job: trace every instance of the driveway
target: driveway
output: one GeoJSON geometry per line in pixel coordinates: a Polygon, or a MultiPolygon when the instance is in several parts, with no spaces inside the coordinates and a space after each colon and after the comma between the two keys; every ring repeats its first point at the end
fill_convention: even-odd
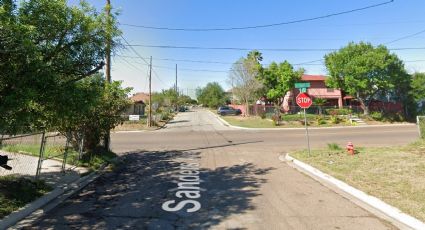
{"type": "MultiPolygon", "coordinates": [[[[116,171],[105,174],[39,221],[34,229],[54,228],[59,229],[397,229],[393,225],[365,210],[316,181],[292,168],[277,159],[281,154],[296,149],[305,148],[304,130],[257,131],[236,130],[223,126],[210,112],[202,110],[181,114],[163,130],[154,132],[134,133],[116,133],[112,135],[112,149],[122,154],[122,162],[116,171]]],[[[401,126],[396,128],[390,127],[311,130],[311,141],[313,146],[323,146],[330,142],[345,143],[349,140],[360,146],[392,145],[409,143],[418,137],[414,126],[401,126]]]]}

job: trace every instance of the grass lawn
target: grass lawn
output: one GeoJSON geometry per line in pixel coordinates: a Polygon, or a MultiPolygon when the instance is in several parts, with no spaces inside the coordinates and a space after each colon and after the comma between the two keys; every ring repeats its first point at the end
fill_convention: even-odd
{"type": "MultiPolygon", "coordinates": [[[[103,163],[107,162],[111,162],[117,156],[114,152],[105,151],[99,148],[93,153],[85,153],[82,157],[82,159],[78,160],[79,153],[72,149],[68,150],[67,164],[76,165],[89,168],[92,170],[97,170],[103,163]]],[[[12,152],[30,155],[38,157],[40,145],[38,144],[4,144],[0,150],[8,152],[12,152]]],[[[65,146],[61,145],[47,145],[45,149],[44,159],[52,158],[59,161],[63,160],[63,155],[65,146]]]]}
{"type": "Polygon", "coordinates": [[[326,149],[313,150],[310,158],[305,151],[301,151],[290,154],[295,158],[307,163],[371,195],[376,197],[425,222],[425,139],[406,146],[396,147],[364,148],[357,148],[358,152],[355,156],[349,156],[344,149],[338,148],[337,144],[332,144],[326,149]]]}
{"type": "Polygon", "coordinates": [[[221,116],[222,120],[223,119],[232,125],[237,126],[249,128],[273,128],[278,127],[280,126],[275,126],[271,120],[267,119],[262,119],[258,117],[250,117],[230,116],[221,116]]]}
{"type": "MultiPolygon", "coordinates": [[[[227,121],[231,125],[249,128],[300,128],[304,127],[304,116],[297,114],[292,114],[290,115],[282,115],[282,120],[279,126],[274,125],[272,119],[262,119],[257,116],[246,117],[240,116],[221,116],[221,118],[227,121]]],[[[334,124],[330,121],[330,117],[322,117],[320,124],[317,115],[307,114],[307,120],[310,127],[321,127],[344,126],[353,126],[350,123],[338,120],[338,124],[334,124]]]]}
{"type": "Polygon", "coordinates": [[[0,220],[12,212],[20,208],[49,192],[52,189],[42,181],[32,181],[28,179],[24,178],[18,178],[11,176],[4,177],[0,177],[0,220]]]}

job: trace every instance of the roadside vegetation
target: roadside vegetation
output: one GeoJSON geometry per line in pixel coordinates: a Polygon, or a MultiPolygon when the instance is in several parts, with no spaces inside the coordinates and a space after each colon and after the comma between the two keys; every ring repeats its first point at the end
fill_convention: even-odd
{"type": "Polygon", "coordinates": [[[307,163],[371,195],[376,197],[425,222],[425,193],[423,192],[425,187],[425,155],[425,140],[422,140],[405,146],[395,147],[369,147],[365,148],[356,146],[356,154],[353,156],[348,155],[345,149],[337,144],[333,143],[328,143],[328,148],[312,150],[310,158],[307,151],[299,151],[290,155],[296,158],[307,163]]]}
{"type": "MultiPolygon", "coordinates": [[[[374,46],[370,43],[362,42],[356,43],[352,42],[336,51],[329,53],[324,56],[328,77],[326,81],[326,87],[340,89],[347,95],[351,95],[353,103],[359,105],[355,113],[346,109],[334,109],[335,113],[326,110],[327,101],[323,98],[313,98],[313,110],[309,108],[307,113],[318,115],[310,123],[314,125],[347,125],[345,115],[356,115],[368,124],[376,124],[413,121],[417,115],[425,114],[425,73],[407,73],[402,60],[383,45],[374,46]],[[371,106],[373,101],[378,102],[400,102],[403,108],[396,111],[383,107],[371,106]],[[345,110],[349,112],[342,113],[345,110]]],[[[267,66],[262,65],[263,55],[257,50],[252,50],[245,56],[237,60],[230,71],[228,81],[231,87],[226,93],[218,83],[210,83],[204,88],[199,89],[197,94],[199,102],[206,107],[214,108],[226,104],[244,105],[245,108],[252,108],[253,104],[264,103],[274,103],[274,114],[253,113],[250,109],[245,109],[243,115],[247,117],[254,116],[271,119],[275,125],[291,126],[296,125],[285,121],[287,115],[283,114],[283,108],[284,96],[294,88],[296,82],[300,82],[305,69],[295,69],[291,63],[284,61],[279,63],[273,62],[267,66]]],[[[255,118],[225,118],[231,122],[235,120],[243,126],[253,126],[257,127],[270,126],[261,120],[262,124],[254,125],[255,121],[261,121],[255,118]]],[[[294,112],[292,108],[289,112],[294,112]]]]}
{"type": "MultiPolygon", "coordinates": [[[[91,171],[99,169],[102,164],[114,162],[112,160],[118,156],[110,151],[105,151],[102,147],[98,147],[93,150],[89,152],[85,152],[79,160],[79,153],[72,148],[68,148],[67,159],[67,164],[74,165],[80,167],[86,167],[91,171]]],[[[39,156],[40,146],[37,144],[14,144],[8,145],[6,144],[1,146],[0,150],[8,152],[15,153],[23,154],[37,157],[39,156]]],[[[56,144],[54,145],[47,145],[45,148],[44,159],[50,159],[59,161],[63,161],[63,155],[65,151],[65,146],[56,144]]]]}
{"type": "Polygon", "coordinates": [[[186,95],[176,93],[175,87],[170,89],[164,90],[152,94],[152,112],[153,118],[152,123],[152,127],[147,127],[147,115],[149,112],[149,108],[147,107],[144,115],[140,117],[140,121],[130,121],[125,119],[124,121],[113,129],[113,131],[126,131],[149,130],[155,130],[159,127],[163,127],[167,122],[173,119],[177,112],[182,111],[186,111],[190,107],[197,104],[197,101],[186,95]]]}
{"type": "Polygon", "coordinates": [[[25,178],[19,178],[11,176],[7,176],[3,177],[0,177],[0,219],[1,219],[13,212],[23,207],[28,203],[29,203],[51,191],[52,188],[50,187],[42,181],[35,181],[25,178]]]}

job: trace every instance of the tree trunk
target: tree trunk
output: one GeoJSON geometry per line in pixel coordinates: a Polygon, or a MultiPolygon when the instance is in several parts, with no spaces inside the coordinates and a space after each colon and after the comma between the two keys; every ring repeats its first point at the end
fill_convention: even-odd
{"type": "Polygon", "coordinates": [[[364,115],[369,115],[369,108],[368,106],[370,105],[366,104],[365,104],[364,100],[360,98],[358,98],[360,103],[360,107],[363,109],[364,113],[364,115]]]}
{"type": "Polygon", "coordinates": [[[245,100],[246,104],[246,116],[249,117],[250,116],[249,107],[249,101],[247,100],[245,100]]]}

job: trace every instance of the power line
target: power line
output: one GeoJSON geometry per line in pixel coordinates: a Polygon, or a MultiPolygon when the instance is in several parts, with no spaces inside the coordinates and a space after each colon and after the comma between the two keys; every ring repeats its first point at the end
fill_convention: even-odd
{"type": "Polygon", "coordinates": [[[182,49],[203,50],[224,50],[245,51],[257,50],[264,51],[334,51],[338,49],[318,48],[260,48],[249,48],[227,47],[211,47],[189,46],[184,46],[162,45],[153,45],[135,44],[127,45],[127,46],[136,47],[154,48],[173,49],[182,49]]]}
{"type": "MultiPolygon", "coordinates": [[[[128,46],[129,46],[132,51],[141,59],[148,65],[150,65],[148,61],[137,52],[124,37],[124,36],[121,35],[121,37],[127,45],[128,46]]],[[[163,85],[167,87],[165,83],[162,81],[158,75],[155,70],[152,69],[153,72],[155,76],[163,85]]]]}
{"type": "Polygon", "coordinates": [[[425,30],[422,30],[413,34],[407,35],[391,41],[384,43],[385,44],[389,44],[397,42],[401,40],[407,39],[418,35],[424,33],[425,33],[425,30]]]}
{"type": "MultiPolygon", "coordinates": [[[[263,51],[276,51],[299,52],[308,52],[313,51],[313,52],[317,51],[321,52],[324,51],[330,52],[338,50],[340,49],[335,48],[249,48],[227,47],[211,47],[189,46],[184,46],[162,45],[151,45],[135,44],[131,44],[126,46],[135,47],[160,48],[167,49],[181,49],[204,50],[223,50],[246,51],[256,50],[263,51]]],[[[394,51],[403,50],[421,50],[425,49],[425,47],[400,47],[398,48],[387,48],[390,50],[396,50],[394,51]]]]}
{"type": "Polygon", "coordinates": [[[147,29],[161,30],[178,31],[191,31],[195,32],[212,31],[219,31],[242,30],[253,29],[273,27],[299,23],[311,21],[328,18],[341,15],[348,14],[369,9],[379,7],[384,5],[389,4],[394,2],[394,0],[383,2],[359,8],[352,9],[350,10],[338,12],[320,16],[308,18],[289,21],[274,23],[261,25],[245,26],[238,27],[216,28],[183,28],[161,27],[129,24],[125,23],[121,23],[121,25],[136,27],[147,29]]]}

